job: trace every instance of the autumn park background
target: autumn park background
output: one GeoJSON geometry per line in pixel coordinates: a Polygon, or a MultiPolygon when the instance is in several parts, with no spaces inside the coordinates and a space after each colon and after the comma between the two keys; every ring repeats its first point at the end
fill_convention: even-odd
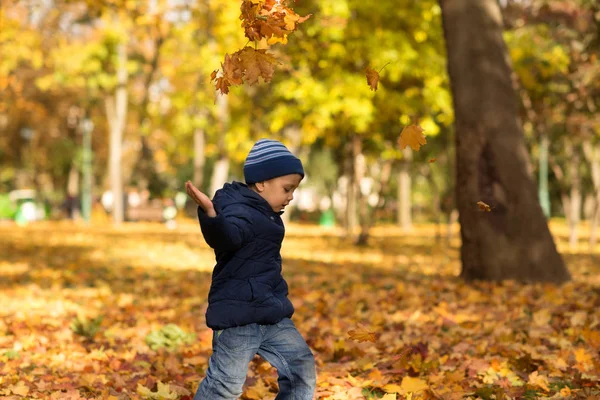
{"type": "MultiPolygon", "coordinates": [[[[596,0],[383,0],[375,2],[351,0],[5,0],[0,3],[0,390],[1,398],[102,399],[191,399],[207,368],[212,336],[203,319],[215,256],[203,240],[183,185],[189,179],[211,196],[226,181],[243,180],[242,163],[253,143],[264,136],[281,140],[303,160],[307,175],[285,215],[286,235],[282,250],[284,272],[296,310],[294,321],[316,355],[318,399],[599,399],[600,391],[600,97],[600,6],[596,0]]],[[[278,374],[258,357],[250,365],[243,399],[275,399],[278,374]]]]}

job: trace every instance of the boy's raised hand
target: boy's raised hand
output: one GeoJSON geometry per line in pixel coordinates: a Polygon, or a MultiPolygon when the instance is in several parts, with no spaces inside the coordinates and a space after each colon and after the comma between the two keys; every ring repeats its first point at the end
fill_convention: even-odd
{"type": "Polygon", "coordinates": [[[213,205],[212,201],[189,181],[187,181],[185,185],[187,194],[204,210],[208,217],[216,217],[216,212],[213,205]]]}

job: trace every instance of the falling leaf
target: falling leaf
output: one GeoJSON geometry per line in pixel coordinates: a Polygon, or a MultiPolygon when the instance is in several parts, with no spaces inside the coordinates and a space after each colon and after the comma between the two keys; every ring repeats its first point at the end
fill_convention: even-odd
{"type": "Polygon", "coordinates": [[[437,158],[432,158],[428,160],[428,163],[435,163],[436,159],[437,158]]]}
{"type": "Polygon", "coordinates": [[[412,124],[414,125],[405,126],[402,131],[400,136],[399,143],[401,148],[403,149],[409,146],[414,150],[417,151],[419,150],[421,146],[427,144],[426,139],[423,134],[424,130],[420,126],[412,124]]]}
{"type": "Polygon", "coordinates": [[[231,85],[239,85],[245,82],[251,85],[257,83],[259,76],[263,78],[264,82],[269,82],[272,78],[274,72],[275,66],[279,61],[265,49],[256,50],[248,45],[246,47],[234,53],[230,57],[227,53],[223,64],[221,64],[222,68],[222,74],[220,77],[215,70],[211,75],[211,80],[216,80],[216,90],[220,90],[222,94],[227,94],[231,85]]]}
{"type": "Polygon", "coordinates": [[[378,87],[379,77],[380,79],[379,73],[373,69],[369,67],[367,67],[365,72],[366,76],[367,82],[371,90],[376,91],[378,87]]]}
{"type": "Polygon", "coordinates": [[[476,203],[481,211],[491,212],[491,208],[489,205],[482,201],[479,201],[476,203]]]}
{"type": "Polygon", "coordinates": [[[360,342],[371,342],[375,343],[378,335],[374,332],[367,331],[363,326],[359,324],[355,329],[348,331],[348,335],[349,335],[351,339],[360,342]]]}
{"type": "Polygon", "coordinates": [[[244,79],[248,84],[252,85],[258,82],[258,78],[262,77],[265,82],[269,82],[273,76],[275,64],[278,62],[271,54],[267,53],[265,49],[256,50],[248,46],[241,50],[238,55],[241,61],[241,64],[244,75],[244,79]]]}

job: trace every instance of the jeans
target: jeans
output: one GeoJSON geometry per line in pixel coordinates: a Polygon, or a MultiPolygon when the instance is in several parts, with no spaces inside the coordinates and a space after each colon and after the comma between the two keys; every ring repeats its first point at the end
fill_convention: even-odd
{"type": "Polygon", "coordinates": [[[213,332],[213,353],[209,360],[209,365],[205,379],[201,382],[193,400],[228,400],[237,399],[241,396],[248,369],[248,364],[256,353],[277,369],[279,390],[276,400],[313,400],[316,383],[315,361],[312,352],[290,318],[285,318],[278,323],[273,325],[260,325],[255,323],[243,326],[229,328],[213,332]]]}

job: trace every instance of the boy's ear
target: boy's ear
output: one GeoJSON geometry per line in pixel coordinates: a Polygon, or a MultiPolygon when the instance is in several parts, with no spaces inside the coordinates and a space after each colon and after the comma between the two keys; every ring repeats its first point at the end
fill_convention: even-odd
{"type": "Polygon", "coordinates": [[[265,183],[263,182],[257,182],[254,184],[258,192],[263,192],[265,188],[265,183]]]}

